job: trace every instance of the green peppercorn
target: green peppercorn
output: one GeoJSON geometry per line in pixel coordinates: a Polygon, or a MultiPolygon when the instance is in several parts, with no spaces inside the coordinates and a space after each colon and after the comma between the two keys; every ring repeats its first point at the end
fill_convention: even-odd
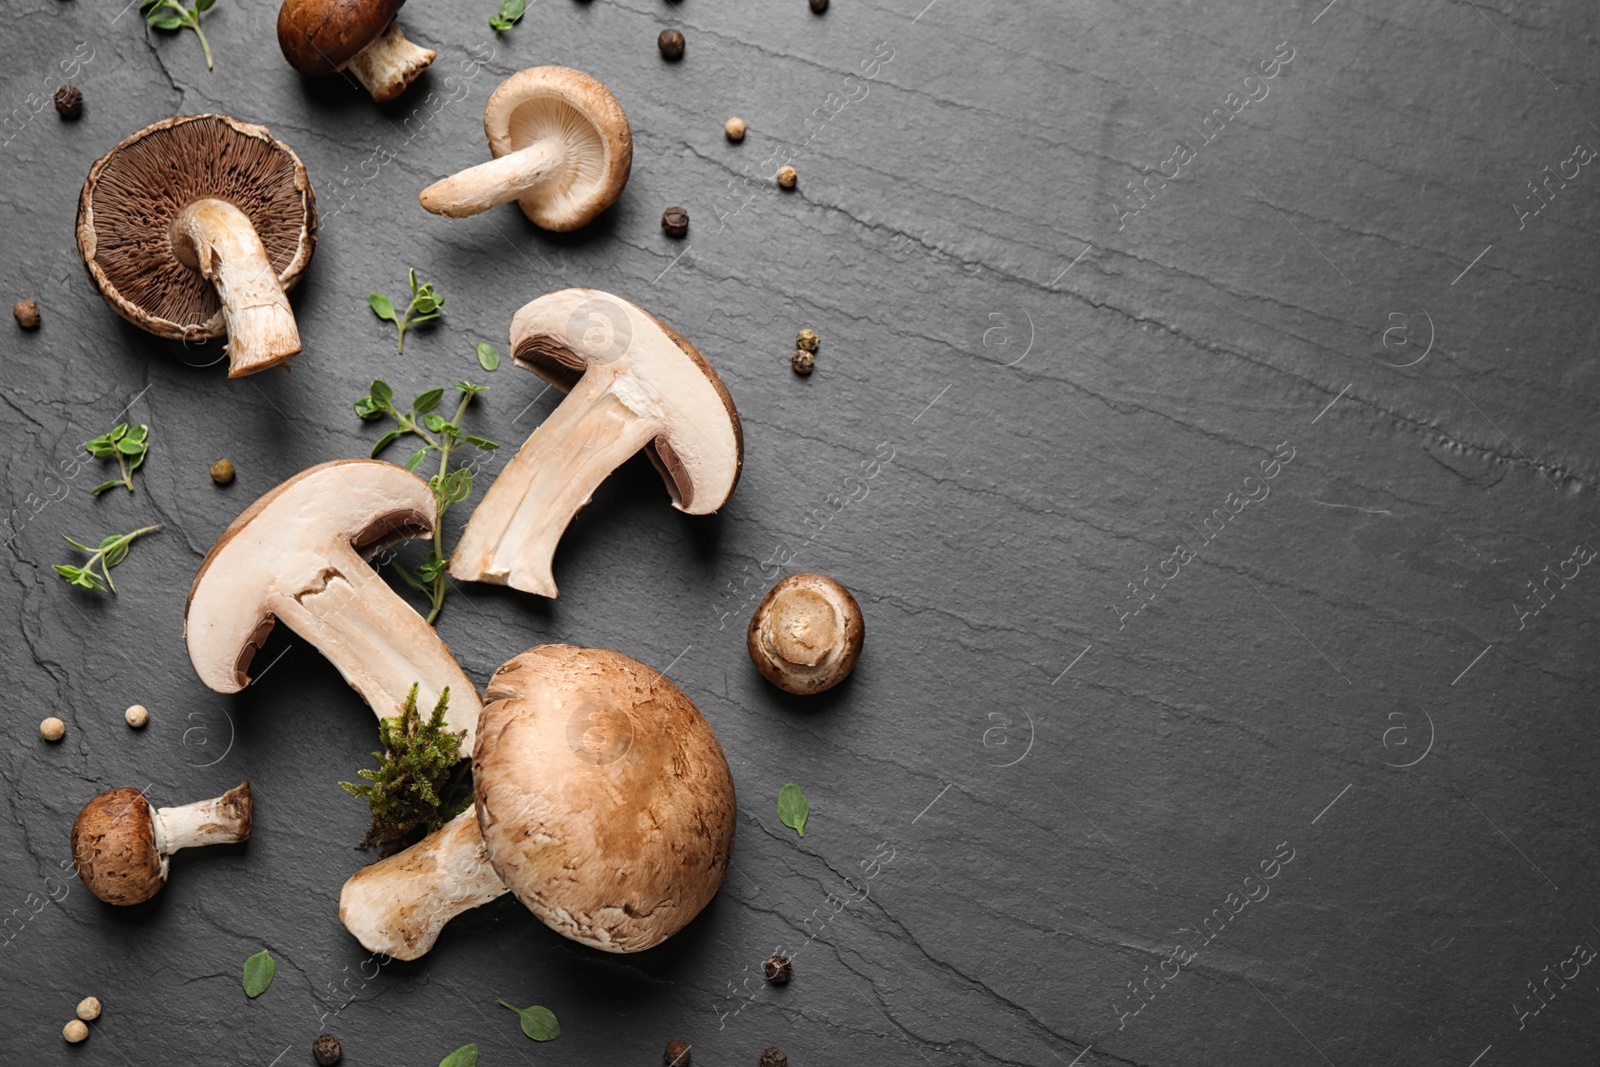
{"type": "Polygon", "coordinates": [[[213,463],[210,468],[210,476],[216,485],[226,485],[231,484],[235,477],[235,469],[230,459],[222,458],[213,463]]]}
{"type": "Polygon", "coordinates": [[[812,330],[808,328],[797,332],[797,347],[808,352],[814,353],[819,349],[820,337],[812,330]]]}
{"type": "Polygon", "coordinates": [[[774,1046],[764,1049],[760,1054],[759,1067],[788,1067],[788,1061],[786,1053],[780,1048],[774,1046]]]}
{"type": "Polygon", "coordinates": [[[802,375],[809,375],[814,370],[814,354],[798,348],[794,353],[790,362],[795,373],[802,375]]]}

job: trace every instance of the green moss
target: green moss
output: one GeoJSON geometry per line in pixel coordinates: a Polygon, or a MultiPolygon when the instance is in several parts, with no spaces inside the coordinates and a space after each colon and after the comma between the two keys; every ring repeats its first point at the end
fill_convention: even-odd
{"type": "Polygon", "coordinates": [[[385,751],[372,753],[379,761],[378,769],[357,771],[364,783],[339,782],[342,789],[368,801],[373,820],[362,847],[380,846],[382,856],[391,855],[417,842],[467,808],[472,802],[470,762],[462,758],[461,745],[466,731],[454,732],[444,727],[449,697],[448,686],[441,694],[429,718],[424,722],[417,708],[418,685],[413,684],[400,715],[380,720],[379,733],[385,751]]]}

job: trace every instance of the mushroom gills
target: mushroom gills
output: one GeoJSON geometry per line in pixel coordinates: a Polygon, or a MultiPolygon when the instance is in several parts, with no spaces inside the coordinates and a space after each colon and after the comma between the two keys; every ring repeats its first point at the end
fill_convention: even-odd
{"type": "Polygon", "coordinates": [[[169,235],[175,257],[213,284],[222,303],[228,338],[227,349],[230,360],[230,377],[240,377],[277,365],[302,350],[297,327],[285,292],[263,244],[248,216],[235,205],[215,198],[203,198],[190,203],[173,218],[169,235]]]}
{"type": "Polygon", "coordinates": [[[354,55],[344,66],[368,91],[376,102],[387,102],[399,96],[437,57],[437,52],[415,45],[405,37],[397,22],[391,22],[382,34],[354,55]]]}
{"type": "Polygon", "coordinates": [[[551,140],[540,140],[526,147],[460,172],[431,185],[420,193],[421,204],[429,212],[453,218],[469,217],[499,205],[511,202],[539,189],[561,173],[566,163],[567,153],[561,144],[551,140]]]}

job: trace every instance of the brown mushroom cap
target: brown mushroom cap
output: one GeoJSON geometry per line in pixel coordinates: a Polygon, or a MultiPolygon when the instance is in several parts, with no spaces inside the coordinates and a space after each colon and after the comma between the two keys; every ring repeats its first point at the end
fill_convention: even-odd
{"type": "Polygon", "coordinates": [[[177,215],[195,201],[211,197],[235,205],[249,218],[285,291],[293,286],[308,265],[316,241],[315,199],[303,163],[288,146],[273,139],[267,129],[222,115],[208,114],[167,118],[127,137],[92,166],[80,196],[76,239],[92,283],[109,304],[127,320],[160,337],[198,341],[222,336],[226,326],[216,287],[176,257],[168,231],[177,215]]]}
{"type": "Polygon", "coordinates": [[[655,946],[688,924],[716,894],[728,866],[736,820],[734,787],[721,746],[699,710],[667,677],[621,653],[551,644],[526,651],[500,668],[488,686],[473,766],[478,820],[492,865],[510,891],[549,926],[565,936],[608,952],[635,952],[655,946]]]}
{"type": "Polygon", "coordinates": [[[96,897],[113,905],[133,905],[152,898],[165,884],[168,862],[159,852],[156,840],[155,812],[139,789],[117,788],[94,797],[80,811],[71,829],[72,856],[83,882],[96,897]]]}
{"type": "Polygon", "coordinates": [[[751,659],[765,678],[787,692],[806,696],[829,689],[850,675],[864,642],[864,621],[858,603],[845,587],[826,575],[803,573],[789,576],[771,589],[752,617],[747,632],[747,646],[751,659]]]}
{"type": "Polygon", "coordinates": [[[516,201],[528,219],[544,229],[559,232],[576,230],[589,222],[618,198],[629,177],[632,158],[631,128],[621,106],[601,82],[586,73],[557,65],[522,70],[504,81],[489,98],[484,113],[485,132],[493,156],[498,158],[544,139],[558,140],[565,151],[566,162],[559,178],[516,201]]]}
{"type": "Polygon", "coordinates": [[[336,72],[357,53],[381,35],[403,5],[405,0],[285,0],[280,9],[277,25],[278,40],[284,56],[295,69],[306,75],[324,75],[336,72]]]}

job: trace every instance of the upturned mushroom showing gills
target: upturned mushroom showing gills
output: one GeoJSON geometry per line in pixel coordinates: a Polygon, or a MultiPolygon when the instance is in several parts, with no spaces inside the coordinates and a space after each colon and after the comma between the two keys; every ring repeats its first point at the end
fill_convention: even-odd
{"type": "Polygon", "coordinates": [[[629,177],[632,157],[631,130],[621,107],[604,85],[587,74],[566,67],[550,66],[525,69],[504,81],[490,97],[485,108],[484,125],[493,159],[431,185],[420,194],[421,206],[433,213],[457,218],[470,216],[515,200],[528,219],[543,229],[564,233],[584,226],[618,198],[629,177]]]}
{"type": "Polygon", "coordinates": [[[501,471],[468,522],[449,565],[456,578],[508,585],[544,596],[557,596],[551,568],[555,548],[568,524],[610,472],[643,448],[662,476],[674,507],[691,515],[717,512],[734,490],[742,464],[742,432],[736,407],[719,377],[692,344],[649,313],[616,296],[596,290],[570,289],[546,295],[524,306],[514,317],[510,337],[513,362],[569,393],[501,471]]]}
{"type": "Polygon", "coordinates": [[[202,682],[217,692],[234,693],[248,685],[251,660],[279,619],[322,652],[382,719],[400,715],[412,684],[419,684],[419,706],[432,706],[446,686],[451,690],[446,721],[452,731],[466,731],[463,746],[470,749],[480,707],[475,689],[435,631],[369,565],[366,559],[389,545],[433,533],[438,505],[426,482],[401,468],[379,460],[337,460],[310,468],[274,488],[245,510],[220,536],[201,565],[191,589],[185,616],[185,636],[191,661],[202,682]]]}
{"type": "Polygon", "coordinates": [[[378,103],[395,99],[435,60],[437,53],[408,41],[394,19],[405,0],[285,0],[280,9],[276,31],[281,51],[292,66],[304,75],[320,76],[348,70],[378,103]]]}
{"type": "Polygon", "coordinates": [[[660,673],[616,651],[551,644],[534,648],[503,665],[489,683],[473,761],[475,807],[409,849],[357,872],[340,893],[340,919],[367,949],[410,961],[428,952],[451,917],[510,892],[560,935],[604,951],[626,954],[654,947],[686,926],[714,898],[728,867],[736,820],[734,787],[726,760],[711,727],[688,697],[660,673]]]}
{"type": "Polygon", "coordinates": [[[72,857],[83,883],[99,899],[113,905],[138,905],[156,895],[167,882],[171,855],[184,848],[248,841],[252,829],[253,801],[250,783],[245,782],[216,798],[175,807],[154,808],[139,789],[127,788],[113,789],[91,799],[80,811],[71,829],[72,857]]]}
{"type": "Polygon", "coordinates": [[[770,590],[751,618],[747,631],[747,649],[754,664],[768,681],[791,694],[806,695],[822,692],[842,682],[851,672],[862,649],[864,637],[863,615],[856,600],[844,586],[828,576],[803,572],[783,579],[770,590]]]}
{"type": "Polygon", "coordinates": [[[317,223],[313,191],[299,157],[264,128],[218,114],[168,118],[129,136],[93,165],[81,191],[76,228],[77,243],[92,283],[114,311],[141,328],[162,337],[194,343],[226,335],[231,377],[240,377],[278,365],[302,350],[297,326],[286,295],[305,271],[315,247],[317,223]]]}

